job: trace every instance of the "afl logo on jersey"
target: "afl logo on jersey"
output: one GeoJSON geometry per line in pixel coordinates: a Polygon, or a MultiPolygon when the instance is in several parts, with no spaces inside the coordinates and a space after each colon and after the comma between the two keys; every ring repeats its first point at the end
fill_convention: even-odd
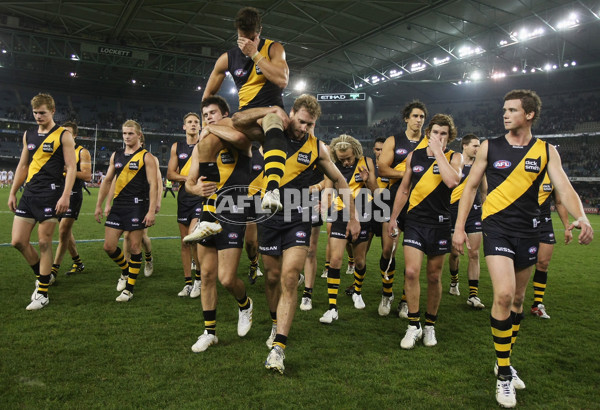
{"type": "Polygon", "coordinates": [[[246,75],[247,74],[247,70],[242,69],[238,69],[234,71],[234,76],[238,77],[242,77],[246,75]]]}
{"type": "Polygon", "coordinates": [[[179,154],[178,158],[183,160],[188,158],[188,154],[186,153],[182,153],[180,154],[179,154]]]}
{"type": "Polygon", "coordinates": [[[256,164],[252,166],[253,171],[261,171],[263,167],[259,164],[256,164]]]}
{"type": "Polygon", "coordinates": [[[398,155],[405,155],[409,152],[406,149],[400,148],[395,151],[395,153],[398,155]]]}
{"type": "Polygon", "coordinates": [[[302,231],[297,231],[295,235],[299,238],[305,238],[307,236],[306,232],[302,231]]]}
{"type": "Polygon", "coordinates": [[[493,163],[493,167],[497,169],[505,169],[511,167],[511,162],[507,160],[499,160],[493,163]]]}
{"type": "Polygon", "coordinates": [[[123,164],[119,162],[116,162],[114,166],[118,169],[123,167],[123,164]]]}
{"type": "Polygon", "coordinates": [[[529,253],[533,255],[534,254],[537,252],[537,247],[533,246],[534,247],[530,247],[528,251],[529,251],[529,253]]]}
{"type": "Polygon", "coordinates": [[[234,232],[232,232],[228,234],[228,238],[231,239],[236,239],[238,238],[238,234],[234,232]]]}
{"type": "Polygon", "coordinates": [[[31,143],[27,145],[28,150],[31,151],[36,149],[36,145],[32,143],[31,143]]]}
{"type": "Polygon", "coordinates": [[[417,165],[412,167],[412,171],[415,173],[420,173],[424,171],[424,167],[419,165],[417,165]]]}

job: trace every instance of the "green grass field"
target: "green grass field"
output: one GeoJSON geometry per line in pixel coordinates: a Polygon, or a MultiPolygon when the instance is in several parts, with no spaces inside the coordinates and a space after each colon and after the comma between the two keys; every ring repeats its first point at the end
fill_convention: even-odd
{"type": "MultiPolygon", "coordinates": [[[[410,352],[399,348],[407,323],[393,314],[383,319],[377,315],[381,284],[378,266],[380,247],[375,241],[369,255],[363,297],[368,308],[357,312],[342,291],[339,297],[340,320],[327,327],[317,320],[327,308],[326,279],[316,278],[312,312],[297,311],[288,342],[285,376],[265,370],[263,364],[268,352],[265,343],[272,327],[264,295],[264,278],[247,289],[255,304],[253,329],[243,340],[236,336],[237,306],[234,299],[220,286],[217,325],[219,344],[198,355],[189,349],[204,329],[200,300],[176,297],[183,284],[178,239],[154,239],[155,274],[148,279],[140,275],[134,299],[126,304],[115,303],[118,268],[102,251],[103,226],[93,220],[96,190],[92,190],[92,198],[85,195],[82,213],[74,231],[87,272],[67,278],[64,274],[71,264],[67,254],[57,284],[50,289],[50,305],[40,311],[26,312],[35,279],[20,253],[9,246],[13,216],[6,206],[8,189],[0,190],[0,343],[0,408],[277,408],[495,408],[493,364],[495,359],[489,321],[491,286],[485,263],[481,264],[480,296],[487,309],[473,312],[467,305],[466,258],[461,263],[461,297],[448,296],[449,273],[444,271],[444,291],[437,324],[438,346],[429,349],[419,345],[410,352]]],[[[600,408],[600,362],[598,358],[600,327],[595,299],[600,290],[597,268],[600,264],[599,237],[591,246],[557,244],[551,265],[545,303],[552,318],[546,322],[526,314],[513,355],[513,363],[528,388],[517,395],[520,408],[600,408]]],[[[175,199],[167,197],[150,237],[174,237],[178,235],[175,199]]],[[[326,237],[321,233],[318,265],[323,266],[326,237]]],[[[238,272],[247,283],[248,262],[244,256],[238,272]]],[[[342,289],[351,284],[352,276],[342,274],[342,289]]],[[[402,274],[396,276],[395,292],[400,295],[402,274]]],[[[600,217],[592,216],[592,226],[600,232],[600,217]]],[[[399,249],[397,263],[400,273],[404,262],[399,249]]],[[[530,288],[526,299],[527,312],[533,296],[530,288]]]]}

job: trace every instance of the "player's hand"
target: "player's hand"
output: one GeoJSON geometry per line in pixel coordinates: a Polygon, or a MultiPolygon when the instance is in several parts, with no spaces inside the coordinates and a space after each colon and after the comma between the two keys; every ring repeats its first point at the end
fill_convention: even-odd
{"type": "Polygon", "coordinates": [[[197,190],[200,196],[207,198],[209,197],[217,191],[217,184],[214,182],[205,182],[206,178],[205,176],[201,176],[196,184],[197,190]]]}
{"type": "Polygon", "coordinates": [[[199,141],[200,141],[205,138],[209,133],[210,135],[210,130],[208,126],[205,126],[201,131],[199,135],[199,141]]]}
{"type": "Polygon", "coordinates": [[[161,204],[159,203],[158,202],[155,208],[155,214],[158,214],[159,213],[161,208],[161,204]]]}
{"type": "Polygon", "coordinates": [[[435,155],[436,151],[438,153],[442,152],[443,154],[443,148],[442,142],[440,137],[436,135],[430,135],[429,138],[429,142],[428,144],[430,148],[433,152],[435,155]]]}
{"type": "Polygon", "coordinates": [[[397,237],[399,233],[399,231],[396,218],[390,218],[390,220],[388,224],[388,235],[393,238],[397,237]]]}
{"type": "Polygon", "coordinates": [[[360,224],[357,219],[353,218],[348,222],[346,230],[346,238],[350,235],[353,241],[355,241],[358,237],[360,233],[361,228],[360,224]]]}
{"type": "Polygon", "coordinates": [[[16,196],[13,194],[9,194],[9,196],[7,204],[10,211],[14,213],[16,211],[16,207],[17,203],[16,196]]]}
{"type": "Polygon", "coordinates": [[[362,180],[366,182],[367,181],[369,176],[369,172],[368,168],[361,166],[360,166],[358,170],[359,170],[359,174],[362,180]]]}
{"type": "Polygon", "coordinates": [[[68,211],[70,201],[70,197],[68,195],[67,197],[61,196],[57,203],[55,207],[56,214],[59,215],[64,213],[68,211]]]}
{"type": "Polygon", "coordinates": [[[258,51],[257,47],[260,40],[258,36],[253,40],[246,38],[242,37],[238,37],[237,44],[240,49],[245,56],[251,57],[258,51]]]}
{"type": "Polygon", "coordinates": [[[150,227],[150,226],[154,225],[155,221],[155,216],[154,212],[150,211],[145,215],[145,216],[142,222],[144,223],[146,227],[150,227]]]}
{"type": "Polygon", "coordinates": [[[568,229],[565,229],[564,234],[565,240],[565,244],[567,245],[572,242],[573,238],[572,230],[568,229]]]}
{"type": "Polygon", "coordinates": [[[472,249],[468,240],[468,237],[464,229],[460,229],[460,230],[455,228],[455,231],[452,237],[452,246],[462,255],[464,255],[464,251],[463,247],[466,243],[467,249],[472,249]]]}
{"type": "MultiPolygon", "coordinates": [[[[95,220],[99,223],[101,223],[102,222],[103,214],[102,210],[100,206],[96,206],[95,213],[94,212],[95,220]]],[[[107,213],[108,215],[108,212],[107,213]]]]}
{"type": "Polygon", "coordinates": [[[593,229],[590,224],[588,220],[580,218],[569,225],[567,229],[572,231],[573,227],[581,230],[580,235],[579,233],[578,243],[586,245],[590,243],[593,239],[593,229]]]}

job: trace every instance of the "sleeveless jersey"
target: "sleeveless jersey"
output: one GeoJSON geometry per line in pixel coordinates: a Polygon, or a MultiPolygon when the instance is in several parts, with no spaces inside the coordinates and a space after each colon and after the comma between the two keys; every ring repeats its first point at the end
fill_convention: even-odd
{"type": "Polygon", "coordinates": [[[551,195],[554,188],[551,182],[547,172],[546,172],[540,188],[538,197],[538,201],[540,209],[540,217],[551,218],[551,195]]]}
{"type": "Polygon", "coordinates": [[[488,186],[488,194],[482,208],[482,219],[484,232],[495,232],[523,238],[537,237],[540,211],[538,199],[540,186],[547,168],[548,156],[548,143],[533,137],[527,146],[511,146],[504,136],[488,140],[488,147],[486,175],[488,186]]]}
{"type": "MultiPolygon", "coordinates": [[[[178,164],[179,174],[183,176],[188,176],[191,164],[192,152],[196,144],[188,144],[185,142],[178,141],[176,147],[176,152],[178,160],[178,164]]],[[[200,202],[200,198],[196,196],[188,194],[185,189],[185,184],[183,181],[180,185],[178,193],[178,204],[186,204],[191,206],[200,202]]]]}
{"type": "MultiPolygon", "coordinates": [[[[315,165],[319,155],[319,141],[314,135],[308,134],[303,139],[297,140],[286,138],[287,143],[286,148],[287,158],[285,164],[285,173],[280,182],[280,196],[283,207],[282,211],[277,212],[262,223],[278,228],[288,223],[302,220],[304,208],[310,205],[302,203],[293,208],[287,202],[286,204],[284,199],[296,197],[295,192],[301,192],[309,187],[313,176],[315,165]],[[288,194],[285,192],[293,192],[288,194]]],[[[266,187],[266,177],[263,181],[263,193],[266,187]]],[[[305,199],[303,194],[300,199],[305,199]]]]}
{"type": "MultiPolygon", "coordinates": [[[[462,171],[462,177],[460,182],[458,186],[453,189],[451,197],[450,203],[457,206],[465,187],[472,165],[473,164],[464,164],[462,171]]],[[[481,196],[479,190],[477,190],[476,195],[474,201],[474,205],[481,206],[481,196]]]]}
{"type": "MultiPolygon", "coordinates": [[[[77,196],[82,197],[83,187],[84,181],[75,177],[75,181],[71,193],[72,196],[77,196]]],[[[76,161],[76,168],[77,172],[81,172],[81,157],[80,159],[81,151],[85,148],[77,143],[75,147],[76,161]]]]}
{"type": "Polygon", "coordinates": [[[141,147],[132,154],[125,154],[124,149],[115,151],[114,164],[116,175],[116,181],[113,204],[117,204],[126,205],[134,203],[135,204],[149,200],[149,185],[147,180],[145,164],[145,156],[148,151],[141,147]]]}
{"type": "Polygon", "coordinates": [[[250,181],[248,195],[252,196],[260,192],[263,186],[264,170],[264,156],[260,151],[258,146],[252,145],[252,154],[250,176],[250,181]]]}
{"type": "Polygon", "coordinates": [[[232,219],[246,222],[246,215],[243,209],[238,209],[238,204],[243,202],[248,194],[248,190],[250,163],[250,158],[242,154],[239,150],[226,148],[221,150],[218,154],[217,159],[217,163],[219,174],[219,181],[217,184],[217,191],[216,212],[221,215],[226,214],[232,219]]]}
{"type": "MultiPolygon", "coordinates": [[[[228,70],[231,75],[238,90],[239,104],[239,110],[257,107],[267,107],[276,105],[283,108],[282,89],[268,80],[250,57],[244,55],[238,47],[234,47],[227,52],[228,60],[228,70]]],[[[270,62],[269,51],[273,41],[266,39],[260,39],[258,46],[258,52],[266,59],[270,62]]]]}
{"type": "MultiPolygon", "coordinates": [[[[417,149],[426,148],[428,145],[428,139],[424,137],[417,141],[412,141],[407,138],[405,132],[394,136],[394,155],[391,167],[392,168],[397,171],[403,172],[406,168],[406,159],[409,153],[417,149]]],[[[400,184],[402,178],[389,178],[389,187],[397,188],[400,184]]]]}
{"type": "Polygon", "coordinates": [[[29,154],[29,165],[24,194],[24,196],[43,196],[54,195],[61,190],[64,185],[64,157],[62,143],[62,138],[65,128],[56,125],[47,133],[40,134],[37,129],[33,129],[27,130],[25,135],[27,147],[29,154]]]}
{"type": "MultiPolygon", "coordinates": [[[[450,226],[450,198],[452,190],[444,183],[440,173],[437,161],[434,156],[428,156],[426,148],[414,150],[411,161],[411,168],[412,172],[411,181],[412,188],[409,194],[406,220],[416,221],[422,224],[435,227],[450,226]]],[[[444,154],[448,161],[451,161],[454,151],[446,149],[444,154]]]]}
{"type": "MultiPolygon", "coordinates": [[[[361,189],[366,187],[366,182],[360,177],[359,167],[363,167],[368,168],[365,157],[360,158],[362,159],[356,161],[355,165],[351,167],[343,167],[341,163],[337,162],[335,164],[342,174],[348,185],[351,191],[352,199],[356,201],[361,189]]],[[[360,203],[355,202],[356,209],[364,211],[366,210],[366,203],[369,199],[370,195],[368,195],[363,198],[360,198],[360,203]]],[[[338,211],[343,210],[345,206],[341,197],[339,195],[335,200],[334,206],[338,211]]]]}

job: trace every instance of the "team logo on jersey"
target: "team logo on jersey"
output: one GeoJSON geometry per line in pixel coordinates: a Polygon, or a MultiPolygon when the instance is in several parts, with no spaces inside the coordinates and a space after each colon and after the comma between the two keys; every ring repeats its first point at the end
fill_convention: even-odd
{"type": "Polygon", "coordinates": [[[261,171],[263,167],[261,166],[263,165],[258,164],[254,164],[252,167],[253,171],[261,171]]]}
{"type": "Polygon", "coordinates": [[[302,231],[297,231],[295,235],[297,236],[295,237],[302,238],[306,238],[307,235],[306,232],[302,231]]]}
{"type": "Polygon", "coordinates": [[[498,160],[493,163],[493,167],[497,169],[505,169],[511,167],[511,162],[507,160],[498,160]]]}
{"type": "Polygon", "coordinates": [[[188,154],[186,153],[180,153],[178,157],[178,158],[183,160],[188,158],[188,154]]]}
{"type": "Polygon", "coordinates": [[[231,164],[235,163],[235,160],[232,155],[228,152],[225,152],[221,154],[221,162],[224,164],[231,164]]]}
{"type": "Polygon", "coordinates": [[[412,171],[415,173],[420,173],[424,171],[424,167],[419,165],[417,165],[412,167],[412,171]]]}
{"type": "Polygon", "coordinates": [[[31,143],[27,145],[28,150],[31,151],[36,149],[36,145],[32,143],[31,143]]]}
{"type": "Polygon", "coordinates": [[[247,75],[247,70],[242,69],[238,69],[234,71],[234,76],[239,77],[243,77],[247,75]]]}
{"type": "Polygon", "coordinates": [[[541,168],[541,158],[534,159],[532,158],[526,158],[525,161],[524,166],[525,171],[535,173],[539,173],[541,168]]]}
{"type": "Polygon", "coordinates": [[[394,152],[398,155],[404,155],[408,154],[408,151],[406,149],[402,148],[399,148],[394,152]]]}
{"type": "Polygon", "coordinates": [[[138,170],[139,168],[139,161],[130,161],[129,164],[129,169],[132,170],[138,170]]]}
{"type": "Polygon", "coordinates": [[[297,161],[305,165],[309,165],[311,160],[312,154],[312,152],[305,153],[299,152],[301,153],[298,153],[297,161]]]}
{"type": "Polygon", "coordinates": [[[534,254],[537,252],[537,247],[533,246],[529,248],[528,251],[529,253],[533,255],[534,254]]]}
{"type": "Polygon", "coordinates": [[[228,234],[228,238],[231,239],[236,239],[238,238],[238,234],[234,232],[232,232],[228,234]]]}
{"type": "Polygon", "coordinates": [[[53,141],[51,142],[44,142],[42,148],[43,152],[53,152],[54,150],[54,143],[53,141]]]}
{"type": "Polygon", "coordinates": [[[133,223],[139,223],[139,218],[132,218],[131,221],[133,223]]]}

